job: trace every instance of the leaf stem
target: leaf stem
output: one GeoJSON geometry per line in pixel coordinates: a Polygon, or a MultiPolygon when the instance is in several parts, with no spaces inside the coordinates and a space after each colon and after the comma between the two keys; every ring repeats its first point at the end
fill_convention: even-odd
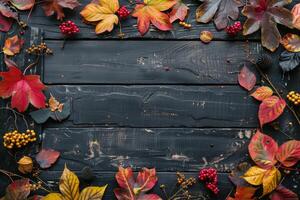
{"type": "Polygon", "coordinates": [[[35,62],[33,63],[32,63],[26,67],[23,73],[23,75],[25,75],[27,71],[28,70],[33,67],[37,65],[38,64],[40,59],[40,55],[39,54],[35,62]]]}
{"type": "Polygon", "coordinates": [[[20,113],[9,107],[0,107],[0,110],[8,110],[13,112],[15,120],[15,127],[18,131],[17,120],[17,114],[21,116],[25,124],[27,129],[29,129],[28,123],[27,120],[26,120],[24,115],[20,113]]]}

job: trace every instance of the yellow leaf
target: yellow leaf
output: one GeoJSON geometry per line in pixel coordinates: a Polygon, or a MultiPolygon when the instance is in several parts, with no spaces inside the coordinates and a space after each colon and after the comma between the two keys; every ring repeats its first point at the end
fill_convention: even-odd
{"type": "Polygon", "coordinates": [[[118,0],[99,0],[99,4],[91,3],[86,6],[85,7],[80,13],[81,15],[84,19],[85,20],[89,22],[99,22],[97,23],[95,31],[98,35],[107,31],[110,32],[112,31],[115,24],[117,25],[119,21],[118,17],[115,13],[117,12],[119,8],[119,4],[118,0]]]}
{"type": "Polygon", "coordinates": [[[80,194],[79,200],[101,200],[103,196],[106,189],[107,185],[106,185],[102,187],[88,187],[82,190],[82,192],[80,194]]]}
{"type": "Polygon", "coordinates": [[[265,174],[267,171],[266,169],[261,168],[257,166],[255,166],[251,167],[244,175],[243,178],[249,183],[256,186],[261,185],[263,183],[263,179],[265,174]]]}
{"type": "Polygon", "coordinates": [[[61,193],[62,193],[64,200],[78,200],[79,198],[79,182],[78,177],[65,166],[65,168],[62,175],[60,179],[59,188],[61,193]]]}
{"type": "Polygon", "coordinates": [[[64,200],[62,195],[58,193],[51,193],[46,196],[41,199],[43,200],[64,200]]]}
{"type": "Polygon", "coordinates": [[[279,170],[275,167],[270,168],[265,174],[264,178],[263,179],[263,196],[271,192],[275,189],[276,189],[279,184],[281,178],[281,174],[279,170]]]}

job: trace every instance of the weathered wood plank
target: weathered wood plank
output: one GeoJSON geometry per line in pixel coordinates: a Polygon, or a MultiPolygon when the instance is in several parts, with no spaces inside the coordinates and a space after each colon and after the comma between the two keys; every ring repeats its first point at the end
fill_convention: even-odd
{"type": "MultiPolygon", "coordinates": [[[[45,58],[44,75],[44,81],[48,84],[158,84],[162,83],[167,84],[237,84],[237,73],[241,64],[245,62],[245,42],[227,42],[217,41],[207,45],[197,41],[93,41],[84,41],[74,41],[63,50],[61,49],[62,41],[47,41],[48,46],[53,49],[56,54],[52,57],[45,58]]],[[[249,44],[251,56],[256,57],[261,53],[261,47],[259,43],[253,42],[249,44]]]]}
{"type": "Polygon", "coordinates": [[[132,166],[135,170],[144,166],[155,167],[159,171],[198,171],[200,167],[210,166],[214,166],[221,172],[227,172],[239,163],[248,159],[247,152],[247,144],[254,130],[249,129],[205,129],[177,128],[91,128],[45,128],[44,135],[42,144],[43,148],[52,148],[58,150],[61,154],[60,160],[51,170],[60,170],[66,163],[75,170],[79,170],[85,166],[89,166],[94,170],[108,171],[117,169],[119,165],[123,165],[132,166]]]}
{"type": "Polygon", "coordinates": [[[74,86],[50,86],[49,88],[53,95],[61,99],[67,98],[72,100],[73,108],[70,119],[74,125],[98,125],[102,126],[157,127],[257,127],[257,113],[258,107],[256,102],[244,91],[237,86],[110,86],[92,86],[94,85],[87,86],[78,85],[74,86]]]}

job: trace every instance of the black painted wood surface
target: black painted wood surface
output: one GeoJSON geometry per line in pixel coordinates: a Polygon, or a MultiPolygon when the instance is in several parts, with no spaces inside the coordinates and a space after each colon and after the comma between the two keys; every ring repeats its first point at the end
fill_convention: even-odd
{"type": "MultiPolygon", "coordinates": [[[[226,176],[239,162],[250,161],[247,146],[251,137],[258,125],[257,113],[259,103],[252,98],[237,83],[237,75],[240,68],[246,61],[245,47],[249,46],[251,55],[255,58],[265,51],[261,46],[259,33],[246,37],[229,38],[224,31],[217,31],[212,23],[199,25],[195,20],[195,11],[200,2],[193,0],[186,0],[191,9],[187,21],[193,25],[191,30],[184,29],[175,22],[173,31],[161,32],[152,27],[144,37],[140,37],[136,27],[136,19],[130,18],[122,23],[125,39],[118,38],[118,27],[111,33],[98,36],[94,33],[94,26],[84,24],[79,15],[80,11],[90,0],[82,0],[82,6],[74,11],[67,11],[69,19],[74,20],[82,30],[73,40],[68,40],[64,50],[61,49],[63,38],[58,28],[59,22],[53,17],[45,17],[39,5],[34,9],[30,19],[30,25],[43,29],[45,42],[54,50],[54,55],[44,59],[39,72],[52,94],[60,100],[71,100],[72,109],[71,116],[61,124],[50,120],[42,126],[40,147],[58,149],[62,155],[56,165],[42,173],[42,178],[54,188],[63,169],[65,163],[80,176],[82,167],[88,166],[95,171],[96,179],[90,184],[97,185],[109,184],[105,200],[115,199],[112,190],[117,186],[114,178],[118,165],[131,166],[136,172],[142,167],[156,167],[159,177],[159,183],[153,190],[161,195],[159,184],[165,184],[172,188],[176,181],[175,171],[182,171],[191,176],[197,177],[199,169],[206,166],[216,167],[219,172],[219,185],[221,192],[217,198],[210,195],[207,199],[224,200],[233,187],[226,176]],[[199,41],[199,35],[202,30],[210,30],[214,35],[214,41],[207,46],[199,41]]],[[[274,59],[274,67],[267,72],[283,96],[290,90],[300,90],[300,68],[283,77],[278,65],[278,56],[283,49],[279,48],[275,53],[271,54],[274,59]]],[[[292,137],[300,140],[300,130],[290,112],[286,110],[283,116],[277,121],[281,128],[280,132],[269,126],[264,130],[270,134],[280,143],[292,137]]],[[[284,179],[283,184],[299,194],[299,173],[293,173],[284,179]]],[[[193,188],[194,193],[204,192],[203,187],[198,184],[193,188]]],[[[17,169],[11,161],[3,163],[3,167],[17,169]]],[[[132,6],[125,0],[120,0],[121,4],[132,6]]],[[[2,193],[5,185],[1,180],[0,186],[2,193]]],[[[10,129],[1,121],[1,128],[10,129]]],[[[282,33],[288,31],[280,26],[282,33]]],[[[22,14],[22,18],[27,18],[27,14],[22,14]]],[[[7,154],[2,148],[0,153],[7,154]]],[[[258,78],[258,85],[263,82],[258,78]]]]}

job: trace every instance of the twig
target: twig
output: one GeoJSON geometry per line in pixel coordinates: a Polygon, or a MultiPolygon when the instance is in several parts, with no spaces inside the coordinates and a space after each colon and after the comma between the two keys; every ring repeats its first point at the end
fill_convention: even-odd
{"type": "Polygon", "coordinates": [[[23,75],[25,75],[28,69],[32,68],[33,67],[39,63],[40,56],[39,54],[35,62],[30,64],[30,65],[26,67],[23,73],[23,75]]]}
{"type": "Polygon", "coordinates": [[[13,112],[15,118],[14,122],[15,120],[15,125],[16,129],[18,129],[17,122],[17,114],[21,116],[25,124],[27,129],[29,129],[29,127],[27,121],[28,120],[26,120],[24,115],[18,112],[11,108],[7,107],[0,107],[0,110],[8,110],[13,112]]]}

